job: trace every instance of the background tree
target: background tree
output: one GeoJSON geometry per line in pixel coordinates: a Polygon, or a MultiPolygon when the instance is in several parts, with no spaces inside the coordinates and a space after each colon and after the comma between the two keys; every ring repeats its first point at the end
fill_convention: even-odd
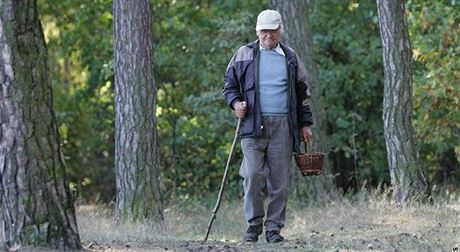
{"type": "Polygon", "coordinates": [[[388,154],[387,155],[392,185],[395,187],[394,196],[397,203],[401,204],[416,197],[422,196],[427,190],[428,182],[416,147],[415,134],[412,125],[412,113],[413,109],[412,100],[412,55],[404,4],[404,0],[391,0],[385,1],[377,0],[380,27],[383,49],[384,71],[384,108],[383,113],[384,127],[384,131],[388,154]]]}
{"type": "MultiPolygon", "coordinates": [[[[283,35],[287,44],[293,47],[300,56],[305,65],[309,79],[309,86],[312,98],[310,104],[313,115],[313,146],[316,151],[329,153],[326,123],[326,115],[323,98],[323,91],[319,81],[316,69],[316,64],[313,47],[313,36],[308,18],[308,0],[294,1],[270,0],[270,4],[272,8],[279,11],[283,19],[285,33],[283,35]]],[[[305,178],[306,182],[301,178],[300,172],[296,171],[293,173],[296,179],[296,183],[294,185],[296,189],[294,192],[300,198],[304,198],[307,196],[315,196],[319,198],[324,198],[325,192],[332,190],[335,186],[332,181],[331,170],[327,159],[323,177],[305,178]]]]}
{"type": "Polygon", "coordinates": [[[116,211],[118,219],[140,219],[153,217],[162,220],[162,209],[159,167],[157,161],[156,122],[155,115],[156,91],[153,75],[153,44],[152,21],[152,10],[148,0],[139,1],[115,0],[113,4],[114,24],[115,68],[115,103],[116,107],[115,138],[115,157],[117,196],[116,201],[116,211]]]}
{"type": "Polygon", "coordinates": [[[1,116],[0,163],[2,167],[0,174],[1,178],[0,182],[3,223],[3,241],[5,248],[16,249],[21,245],[37,245],[71,249],[80,249],[81,245],[75,217],[74,202],[69,189],[66,172],[66,167],[60,145],[60,141],[53,108],[52,90],[48,72],[47,55],[43,33],[38,16],[37,1],[33,0],[0,1],[0,49],[2,53],[0,60],[0,70],[1,86],[0,102],[1,116]]]}

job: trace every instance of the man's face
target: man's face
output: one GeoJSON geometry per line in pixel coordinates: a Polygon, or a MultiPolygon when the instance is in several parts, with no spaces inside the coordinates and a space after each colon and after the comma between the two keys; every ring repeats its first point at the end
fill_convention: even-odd
{"type": "Polygon", "coordinates": [[[273,30],[264,29],[257,32],[257,37],[258,35],[259,40],[262,44],[265,49],[271,49],[276,47],[279,41],[281,34],[280,28],[273,30]]]}

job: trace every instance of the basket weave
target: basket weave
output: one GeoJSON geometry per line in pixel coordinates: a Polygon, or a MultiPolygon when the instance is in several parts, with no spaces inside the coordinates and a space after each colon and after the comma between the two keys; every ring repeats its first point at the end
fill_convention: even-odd
{"type": "Polygon", "coordinates": [[[319,152],[308,152],[305,143],[305,151],[307,152],[303,153],[295,154],[295,160],[298,167],[303,177],[304,176],[319,175],[322,173],[324,161],[325,153],[319,152]]]}

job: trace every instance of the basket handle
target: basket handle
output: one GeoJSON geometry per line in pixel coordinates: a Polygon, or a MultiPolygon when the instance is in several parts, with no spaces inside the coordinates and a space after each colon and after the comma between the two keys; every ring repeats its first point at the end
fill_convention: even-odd
{"type": "MultiPolygon", "coordinates": [[[[307,142],[304,142],[304,149],[305,153],[308,153],[307,142]]],[[[312,145],[312,141],[310,140],[308,143],[308,144],[310,148],[310,153],[313,148],[312,145]]]]}

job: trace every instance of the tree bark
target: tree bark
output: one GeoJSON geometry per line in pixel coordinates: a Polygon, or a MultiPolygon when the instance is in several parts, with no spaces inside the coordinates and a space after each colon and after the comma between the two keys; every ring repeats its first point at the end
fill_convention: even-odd
{"type": "Polygon", "coordinates": [[[66,175],[66,167],[60,145],[59,134],[53,109],[52,90],[47,62],[47,53],[42,28],[39,20],[36,0],[5,0],[0,2],[0,73],[1,86],[0,95],[0,118],[1,122],[0,141],[0,181],[3,223],[3,244],[6,248],[16,250],[22,245],[35,245],[67,249],[80,249],[81,245],[75,217],[74,201],[70,192],[66,175]]]}
{"type": "Polygon", "coordinates": [[[412,59],[407,20],[405,16],[405,8],[403,0],[377,0],[379,21],[383,48],[384,70],[384,93],[383,110],[384,132],[387,149],[387,155],[391,181],[394,188],[394,198],[399,205],[424,195],[427,189],[428,183],[423,166],[416,148],[415,134],[412,125],[412,113],[413,109],[412,100],[412,76],[411,59],[412,59]]]}
{"type": "Polygon", "coordinates": [[[116,115],[115,148],[116,184],[117,189],[116,212],[118,220],[141,220],[145,218],[163,219],[162,210],[160,184],[160,173],[157,160],[156,127],[155,107],[156,99],[156,90],[153,73],[153,49],[152,10],[148,0],[137,1],[115,0],[113,4],[114,24],[115,70],[116,115]]]}
{"type": "MultiPolygon", "coordinates": [[[[312,111],[314,123],[312,127],[313,135],[313,150],[328,153],[328,144],[326,128],[326,115],[324,106],[322,90],[318,78],[314,54],[311,28],[308,19],[308,0],[292,1],[274,0],[270,0],[270,6],[281,13],[283,21],[284,32],[283,36],[288,45],[293,47],[304,62],[307,72],[309,85],[307,86],[311,91],[311,95],[310,106],[312,111]]],[[[329,162],[326,157],[324,174],[319,177],[309,178],[302,179],[300,172],[294,171],[295,188],[293,193],[300,198],[311,197],[324,198],[326,192],[333,190],[335,188],[329,162]]]]}

